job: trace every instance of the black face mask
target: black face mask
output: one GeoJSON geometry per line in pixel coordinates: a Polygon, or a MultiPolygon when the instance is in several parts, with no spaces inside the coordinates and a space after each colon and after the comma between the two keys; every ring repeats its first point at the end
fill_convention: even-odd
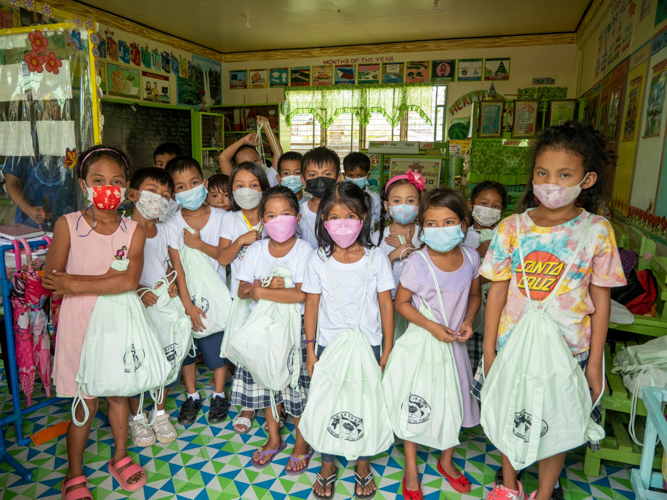
{"type": "Polygon", "coordinates": [[[327,190],[334,187],[336,183],[335,178],[322,176],[306,180],[305,191],[306,191],[316,198],[322,198],[327,190]]]}

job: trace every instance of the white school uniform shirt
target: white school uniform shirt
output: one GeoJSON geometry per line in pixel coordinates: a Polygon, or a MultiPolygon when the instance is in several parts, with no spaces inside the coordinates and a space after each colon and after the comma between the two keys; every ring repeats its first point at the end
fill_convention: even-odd
{"type": "MultiPolygon", "coordinates": [[[[285,256],[278,258],[270,254],[269,247],[270,239],[261,240],[255,243],[248,248],[240,264],[239,271],[235,277],[240,281],[252,283],[256,280],[263,280],[267,278],[274,267],[286,267],[290,272],[292,276],[292,280],[294,284],[303,283],[309,256],[314,251],[307,242],[297,238],[293,247],[285,256]]],[[[256,303],[253,301],[250,309],[254,309],[256,303]]],[[[302,304],[302,315],[304,310],[305,304],[302,304]]]]}
{"type": "MultiPolygon", "coordinates": [[[[332,257],[328,258],[329,264],[340,299],[343,305],[347,326],[352,329],[356,328],[358,321],[361,330],[372,346],[380,346],[383,336],[381,328],[379,306],[377,293],[394,289],[394,280],[390,264],[386,254],[379,248],[374,250],[367,288],[366,279],[370,251],[366,249],[366,255],[356,263],[348,264],[340,263],[332,257]],[[366,298],[360,320],[360,310],[362,306],[364,289],[366,289],[366,298]]],[[[310,256],[302,288],[304,293],[320,294],[320,302],[318,318],[319,333],[318,344],[325,347],[339,335],[346,331],[346,324],[338,303],[327,266],[320,251],[313,251],[310,256]]]]}
{"type": "Polygon", "coordinates": [[[311,211],[307,203],[300,203],[300,212],[302,216],[297,228],[297,236],[311,245],[312,249],[318,249],[318,244],[315,234],[316,218],[317,214],[311,211]]]}
{"type": "MultiPolygon", "coordinates": [[[[221,237],[222,222],[225,215],[226,211],[222,209],[211,207],[211,212],[205,227],[200,229],[200,237],[202,241],[217,248],[221,237]]],[[[183,217],[180,210],[164,223],[168,229],[168,247],[178,250],[184,248],[184,228],[190,227],[183,217]]],[[[226,282],[226,267],[219,264],[216,258],[210,258],[212,264],[214,268],[223,281],[226,282]]]]}
{"type": "MultiPolygon", "coordinates": [[[[374,232],[371,236],[372,242],[388,256],[395,248],[385,242],[385,238],[390,235],[390,231],[389,226],[385,228],[382,241],[378,242],[379,235],[379,231],[374,232]]],[[[404,252],[401,259],[393,262],[390,261],[390,265],[393,264],[392,273],[394,280],[395,287],[392,291],[392,299],[395,299],[396,292],[400,279],[402,271],[402,260],[407,259],[407,252],[404,252]]],[[[419,226],[415,225],[415,230],[411,242],[412,247],[416,249],[420,247],[422,243],[419,239],[419,226]]]]}
{"type": "Polygon", "coordinates": [[[375,222],[379,221],[381,213],[381,204],[382,206],[381,198],[379,194],[368,190],[368,188],[365,188],[365,192],[371,197],[372,203],[372,214],[371,221],[373,225],[375,222]]]}
{"type": "Polygon", "coordinates": [[[179,203],[173,199],[169,199],[168,209],[167,210],[166,214],[160,216],[158,220],[161,222],[165,222],[166,221],[177,212],[181,210],[181,207],[179,203]]]}
{"type": "MultiPolygon", "coordinates": [[[[242,211],[228,211],[223,218],[221,229],[221,237],[225,239],[229,240],[233,243],[237,238],[251,230],[249,225],[245,220],[242,211]]],[[[232,298],[236,298],[236,294],[239,283],[237,276],[242,262],[249,246],[244,246],[231,263],[231,286],[230,290],[232,298]]],[[[251,228],[257,231],[262,225],[262,238],[266,237],[266,233],[261,222],[251,228]]]]}
{"type": "Polygon", "coordinates": [[[168,254],[168,229],[165,223],[157,222],[156,224],[157,232],[156,236],[152,238],[146,238],[144,250],[144,261],[142,273],[140,279],[140,285],[148,287],[152,287],[156,281],[164,277],[167,273],[169,257],[168,254]]]}
{"type": "Polygon", "coordinates": [[[270,187],[274,187],[280,185],[280,184],[277,179],[278,173],[275,168],[272,166],[267,170],[267,175],[270,187]]]}

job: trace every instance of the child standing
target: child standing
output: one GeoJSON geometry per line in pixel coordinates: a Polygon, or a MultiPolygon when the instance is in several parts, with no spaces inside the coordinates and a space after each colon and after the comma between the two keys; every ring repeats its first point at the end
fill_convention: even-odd
{"type": "MultiPolygon", "coordinates": [[[[177,144],[169,142],[159,145],[154,152],[154,167],[164,169],[169,161],[175,157],[184,155],[182,147],[177,144]]],[[[165,221],[175,213],[180,207],[178,203],[173,198],[169,200],[169,205],[166,214],[162,215],[159,220],[161,221],[165,221]]]]}
{"type": "Polygon", "coordinates": [[[352,182],[365,191],[372,199],[372,224],[374,225],[380,218],[382,204],[380,195],[374,192],[368,190],[367,185],[370,175],[370,169],[371,163],[369,157],[363,153],[359,152],[350,152],[344,159],[343,163],[345,176],[345,180],[352,182]]]}
{"type": "MultiPolygon", "coordinates": [[[[167,221],[169,257],[176,272],[176,280],[179,295],[184,306],[186,314],[191,318],[193,330],[202,332],[205,328],[201,318],[206,314],[192,302],[179,252],[185,246],[199,250],[210,258],[214,268],[224,283],[226,279],[225,266],[220,264],[217,258],[218,247],[221,242],[222,221],[226,211],[203,204],[207,194],[206,185],[199,163],[193,158],[183,156],[171,159],[166,169],[173,179],[176,200],[183,208],[167,221]],[[195,229],[194,235],[186,228],[195,229]]],[[[227,418],[229,403],[224,392],[227,360],[218,356],[224,332],[213,333],[205,337],[193,339],[198,352],[202,353],[205,365],[214,372],[214,392],[211,398],[208,420],[209,424],[220,423],[227,418]]],[[[185,357],[181,371],[188,398],[179,409],[178,424],[186,426],[194,423],[202,406],[201,396],[196,388],[196,357],[189,354],[185,357]]]]}
{"type": "Polygon", "coordinates": [[[224,174],[215,174],[209,178],[207,186],[208,192],[206,202],[209,206],[221,209],[227,211],[229,211],[231,207],[231,203],[229,197],[229,176],[224,174]]]}
{"type": "MultiPolygon", "coordinates": [[[[352,183],[341,183],[323,193],[318,211],[317,232],[319,245],[326,253],[335,280],[333,284],[320,250],[311,253],[302,289],[307,294],[304,320],[307,346],[307,367],[311,378],[314,366],[329,343],[348,329],[344,318],[360,318],[359,327],[369,341],[378,362],[383,370],[393,346],[394,327],[391,294],[394,284],[391,267],[385,254],[380,249],[375,249],[369,270],[370,250],[373,246],[370,239],[371,219],[364,191],[352,183]],[[336,290],[344,308],[344,317],[336,297],[336,290]],[[381,342],[384,341],[384,351],[380,357],[381,342]],[[319,327],[319,337],[316,341],[316,331],[319,327]]],[[[317,500],[333,498],[338,470],[333,461],[334,455],[322,454],[322,466],[312,490],[317,500]]],[[[362,499],[374,498],[377,489],[370,468],[369,457],[359,457],[355,470],[356,485],[355,496],[362,499]]]]}
{"type": "Polygon", "coordinates": [[[278,163],[278,175],[277,179],[280,184],[292,190],[295,194],[299,203],[304,203],[310,199],[311,195],[304,196],[303,190],[305,181],[302,170],[302,160],[303,156],[299,152],[291,151],[282,155],[278,163]]]}
{"type": "MultiPolygon", "coordinates": [[[[410,322],[427,330],[440,341],[451,343],[460,385],[463,405],[463,427],[472,427],[479,424],[479,406],[470,393],[472,381],[472,370],[464,343],[473,335],[473,322],[480,304],[479,254],[461,245],[467,229],[468,212],[465,199],[457,192],[449,188],[439,188],[426,193],[420,203],[418,221],[420,228],[420,238],[427,246],[420,251],[427,260],[418,255],[411,255],[404,264],[399,286],[396,295],[396,310],[410,322]],[[420,297],[426,300],[438,321],[431,321],[418,311],[420,297]],[[444,300],[445,311],[442,311],[435,286],[439,287],[444,300]],[[434,283],[429,267],[435,271],[438,283],[434,283]],[[445,318],[449,326],[444,325],[445,318]]],[[[417,465],[417,444],[404,441],[406,462],[403,484],[403,496],[407,499],[423,499],[417,465]]],[[[469,493],[471,483],[455,466],[452,459],[454,448],[442,451],[437,468],[453,489],[460,493],[469,493]]]]}
{"type": "MultiPolygon", "coordinates": [[[[129,159],[121,150],[103,146],[96,146],[81,154],[76,165],[80,188],[86,193],[91,204],[83,211],[68,214],[56,221],[53,240],[47,255],[43,280],[46,288],[64,296],[60,312],[58,340],[54,360],[53,377],[58,396],[73,398],[77,392],[78,385],[76,380],[87,327],[98,296],[102,294],[119,294],[136,290],[143,266],[145,235],[143,229],[137,229],[137,223],[120,216],[116,210],[124,196],[130,169],[129,159]],[[111,263],[120,256],[130,261],[127,270],[121,273],[111,269],[111,263]]],[[[136,491],[146,483],[147,477],[143,468],[133,462],[126,452],[129,412],[128,397],[108,397],[109,419],[114,439],[114,451],[108,467],[111,474],[125,491],[136,491]]],[[[93,498],[87,487],[83,469],[83,457],[90,431],[91,423],[97,413],[98,399],[83,395],[90,416],[83,426],[69,425],[67,435],[68,470],[61,486],[62,498],[66,500],[93,498]]],[[[81,406],[77,413],[77,418],[84,421],[84,412],[81,406]]]]}
{"type": "MultiPolygon", "coordinates": [[[[240,282],[238,293],[240,299],[250,298],[254,301],[251,309],[259,299],[289,304],[305,302],[305,294],[301,289],[308,258],[313,250],[309,244],[295,236],[297,222],[300,217],[298,201],[293,191],[281,185],[270,189],[264,193],[259,208],[260,217],[270,238],[259,241],[248,248],[240,267],[237,277],[240,282]],[[268,288],[261,286],[261,282],[269,276],[273,268],[280,266],[289,269],[295,287],[285,288],[284,278],[273,278],[268,288]]],[[[231,402],[253,410],[264,409],[269,437],[267,442],[254,454],[252,462],[256,467],[265,467],[284,446],[280,434],[279,422],[274,419],[270,406],[270,391],[254,383],[251,372],[238,366],[233,383],[231,402]]],[[[296,443],[285,470],[288,475],[305,472],[312,454],[299,429],[299,422],[305,408],[310,380],[307,370],[305,349],[301,349],[302,364],[298,391],[288,387],[274,395],[279,414],[282,403],[286,412],[294,418],[296,433],[296,443]]],[[[302,341],[306,340],[302,328],[302,341]]]]}
{"type": "MultiPolygon", "coordinates": [[[[533,261],[533,269],[542,269],[544,264],[569,262],[578,243],[583,237],[584,244],[551,307],[546,311],[560,329],[573,355],[585,373],[591,392],[591,398],[595,402],[603,390],[602,365],[610,312],[610,288],[626,284],[611,225],[604,217],[594,215],[600,198],[607,189],[605,175],[607,167],[615,162],[613,154],[606,149],[606,142],[600,133],[577,122],[569,122],[562,126],[551,127],[542,134],[535,147],[531,182],[519,207],[519,228],[515,216],[500,222],[481,268],[481,274],[492,281],[486,308],[483,371],[478,369],[472,393],[479,398],[484,379],[496,357],[496,351],[502,349],[514,327],[529,308],[524,282],[517,242],[517,232],[521,233],[521,247],[526,262],[533,261]],[[590,228],[584,238],[584,231],[590,221],[590,228]]],[[[547,500],[551,498],[564,464],[565,452],[539,461],[538,489],[530,495],[530,499],[547,500]]],[[[488,498],[492,500],[526,499],[526,493],[508,459],[502,454],[502,482],[492,490],[488,498]]],[[[540,273],[535,270],[526,277],[532,300],[542,301],[551,293],[560,276],[550,275],[551,289],[543,290],[544,282],[540,273]],[[530,284],[538,284],[533,290],[530,284]]],[[[594,419],[599,420],[600,410],[598,406],[593,412],[594,419]]]]}

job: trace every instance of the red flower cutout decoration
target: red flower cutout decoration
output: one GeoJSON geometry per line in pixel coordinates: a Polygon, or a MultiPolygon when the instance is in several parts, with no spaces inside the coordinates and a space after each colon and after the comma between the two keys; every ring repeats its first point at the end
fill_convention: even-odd
{"type": "Polygon", "coordinates": [[[62,65],[62,61],[56,57],[55,53],[51,52],[44,58],[44,66],[47,71],[52,73],[55,75],[59,74],[59,69],[62,65]]]}
{"type": "Polygon", "coordinates": [[[37,30],[28,34],[29,41],[31,42],[31,46],[33,50],[37,51],[43,54],[46,52],[46,48],[49,44],[49,42],[44,36],[41,31],[37,30]]]}
{"type": "Polygon", "coordinates": [[[29,71],[33,72],[42,73],[43,71],[44,58],[38,54],[36,50],[32,50],[23,57],[28,66],[29,71]]]}

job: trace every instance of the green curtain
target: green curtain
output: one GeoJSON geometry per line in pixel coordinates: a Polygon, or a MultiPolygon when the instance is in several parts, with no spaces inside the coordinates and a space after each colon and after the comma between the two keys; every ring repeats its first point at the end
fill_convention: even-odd
{"type": "Polygon", "coordinates": [[[471,168],[467,178],[470,183],[477,183],[483,180],[491,180],[499,182],[505,185],[511,185],[524,184],[529,180],[532,163],[533,147],[525,147],[503,146],[503,139],[472,139],[471,146],[471,168]]]}
{"type": "Polygon", "coordinates": [[[517,99],[567,99],[567,87],[527,87],[529,88],[518,89],[517,99]]]}

